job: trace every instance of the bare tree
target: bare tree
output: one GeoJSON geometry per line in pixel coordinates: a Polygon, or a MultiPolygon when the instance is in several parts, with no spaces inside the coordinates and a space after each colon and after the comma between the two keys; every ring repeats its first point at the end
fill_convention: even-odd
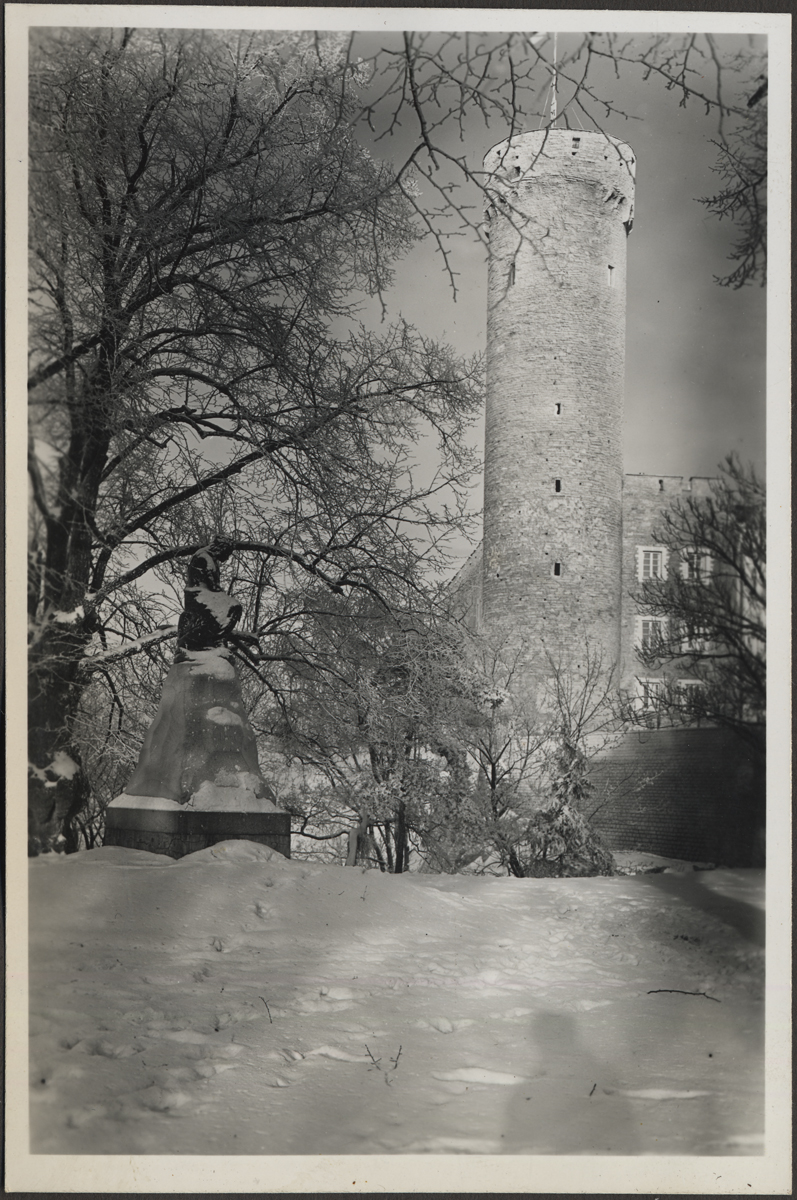
{"type": "Polygon", "coordinates": [[[747,100],[748,114],[737,123],[732,135],[715,142],[718,153],[714,169],[721,179],[721,189],[714,195],[701,200],[708,210],[721,220],[726,219],[733,223],[737,231],[737,237],[729,257],[736,265],[726,276],[716,278],[719,284],[737,289],[751,281],[765,286],[767,275],[766,267],[768,151],[767,134],[768,115],[766,102],[767,82],[766,76],[758,76],[753,82],[755,89],[747,100]]]}
{"type": "Polygon", "coordinates": [[[656,702],[669,718],[691,722],[702,720],[735,728],[763,755],[766,702],[766,520],[765,489],[752,468],[745,469],[734,454],[727,457],[706,496],[693,495],[677,501],[663,513],[655,537],[668,552],[667,574],[643,583],[638,598],[642,610],[659,619],[658,632],[639,653],[646,667],[665,668],[666,676],[656,702]]]}
{"type": "Polygon", "coordinates": [[[612,873],[611,856],[590,826],[586,811],[593,787],[589,779],[589,762],[605,745],[618,724],[614,670],[605,667],[602,654],[586,645],[579,674],[569,666],[545,655],[546,689],[532,699],[524,679],[529,665],[529,648],[506,640],[481,640],[482,683],[475,708],[467,709],[460,736],[477,773],[472,801],[481,818],[480,841],[506,871],[513,876],[612,873]]]}
{"type": "Polygon", "coordinates": [[[408,870],[411,849],[422,851],[431,840],[448,840],[446,814],[452,811],[462,790],[464,756],[450,738],[451,715],[462,693],[462,662],[460,632],[448,626],[435,609],[405,606],[389,614],[366,599],[335,599],[319,608],[304,637],[315,648],[312,666],[303,666],[294,658],[287,669],[291,677],[291,702],[283,706],[273,729],[283,753],[304,770],[299,784],[283,803],[298,818],[297,833],[312,838],[346,837],[341,850],[350,865],[366,861],[394,874],[408,870]]]}
{"type": "Polygon", "coordinates": [[[402,324],[378,336],[346,327],[358,295],[387,287],[391,260],[412,241],[411,214],[389,170],[362,150],[351,131],[347,64],[336,47],[310,36],[80,29],[37,32],[31,90],[32,189],[31,486],[35,509],[29,595],[32,671],[30,729],[32,849],[54,844],[66,818],[84,805],[89,787],[73,731],[86,677],[109,660],[161,637],[139,591],[179,594],[179,563],[225,526],[242,553],[243,589],[261,597],[258,631],[271,636],[291,622],[301,578],[338,592],[358,588],[383,597],[416,572],[419,560],[439,561],[441,535],[459,521],[469,463],[459,435],[479,399],[478,364],[464,365],[402,324]],[[416,487],[411,474],[413,441],[431,435],[441,439],[440,471],[432,481],[416,487]],[[344,321],[342,337],[329,334],[331,320],[344,321]]]}

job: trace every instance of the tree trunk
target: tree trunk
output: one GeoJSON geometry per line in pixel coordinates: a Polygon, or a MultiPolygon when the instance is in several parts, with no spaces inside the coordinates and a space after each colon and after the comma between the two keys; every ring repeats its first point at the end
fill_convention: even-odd
{"type": "Polygon", "coordinates": [[[395,831],[395,862],[394,873],[402,873],[407,870],[408,850],[408,840],[407,835],[405,802],[401,801],[398,808],[395,831]]]}
{"type": "Polygon", "coordinates": [[[510,872],[514,877],[525,878],[526,876],[525,870],[519,860],[515,850],[511,849],[508,856],[508,863],[510,872]]]}
{"type": "Polygon", "coordinates": [[[28,846],[30,855],[56,850],[69,852],[78,849],[76,835],[70,826],[71,820],[84,806],[89,795],[88,781],[72,737],[72,728],[82,689],[78,667],[87,636],[77,620],[74,625],[49,624],[36,644],[31,648],[28,747],[28,846]]]}
{"type": "Polygon", "coordinates": [[[349,831],[348,838],[348,851],[347,855],[346,866],[356,866],[359,858],[364,854],[366,847],[366,838],[368,826],[368,817],[364,816],[357,827],[349,831]]]}
{"type": "Polygon", "coordinates": [[[384,822],[384,837],[385,851],[387,862],[387,868],[389,873],[394,873],[394,864],[393,853],[391,845],[392,824],[389,820],[384,822]]]}
{"type": "Polygon", "coordinates": [[[31,621],[39,627],[29,647],[29,731],[28,844],[30,856],[51,850],[77,850],[77,837],[70,820],[86,803],[90,789],[72,733],[84,683],[80,676],[80,664],[94,624],[94,614],[83,609],[92,569],[92,516],[96,511],[101,479],[110,443],[107,411],[116,334],[110,325],[103,335],[91,378],[85,383],[82,397],[74,395],[74,378],[67,379],[67,393],[71,400],[69,443],[59,462],[59,480],[55,506],[43,513],[46,531],[42,594],[38,611],[34,610],[31,621]]]}

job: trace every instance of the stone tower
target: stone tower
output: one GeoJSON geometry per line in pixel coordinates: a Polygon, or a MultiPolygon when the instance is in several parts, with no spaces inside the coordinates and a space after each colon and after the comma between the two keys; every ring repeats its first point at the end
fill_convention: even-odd
{"type": "Polygon", "coordinates": [[[532,659],[545,653],[577,669],[587,645],[602,648],[605,664],[620,657],[622,421],[626,292],[626,241],[633,219],[635,159],[629,145],[597,133],[552,128],[515,137],[494,147],[486,156],[488,203],[486,218],[490,249],[488,294],[483,569],[484,629],[524,637],[532,659]]]}

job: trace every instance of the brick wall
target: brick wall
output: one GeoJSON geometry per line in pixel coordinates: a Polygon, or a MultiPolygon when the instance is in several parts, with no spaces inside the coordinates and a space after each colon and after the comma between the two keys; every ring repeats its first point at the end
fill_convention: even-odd
{"type": "Polygon", "coordinates": [[[610,660],[618,654],[621,575],[621,429],[623,397],[626,238],[632,220],[634,159],[629,147],[596,134],[553,130],[525,135],[493,149],[484,161],[491,177],[488,216],[490,247],[488,309],[483,586],[484,621],[488,629],[506,628],[547,649],[555,657],[576,661],[587,640],[603,645],[610,660]]]}
{"type": "Polygon", "coordinates": [[[746,743],[731,731],[717,728],[699,728],[636,732],[626,735],[618,746],[593,761],[591,778],[597,789],[586,814],[599,806],[591,822],[613,849],[643,850],[669,857],[734,866],[762,865],[765,788],[763,770],[758,769],[746,743]]]}

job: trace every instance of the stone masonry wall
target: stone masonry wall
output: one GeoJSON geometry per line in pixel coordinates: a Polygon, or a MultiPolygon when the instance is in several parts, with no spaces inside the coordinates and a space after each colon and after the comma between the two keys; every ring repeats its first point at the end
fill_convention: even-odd
{"type": "Polygon", "coordinates": [[[484,623],[488,630],[507,629],[576,667],[587,641],[601,645],[609,661],[618,655],[621,596],[621,508],[626,239],[633,219],[634,159],[630,147],[601,135],[560,129],[526,134],[492,149],[484,161],[492,176],[487,217],[490,242],[488,309],[483,586],[484,623]]]}

